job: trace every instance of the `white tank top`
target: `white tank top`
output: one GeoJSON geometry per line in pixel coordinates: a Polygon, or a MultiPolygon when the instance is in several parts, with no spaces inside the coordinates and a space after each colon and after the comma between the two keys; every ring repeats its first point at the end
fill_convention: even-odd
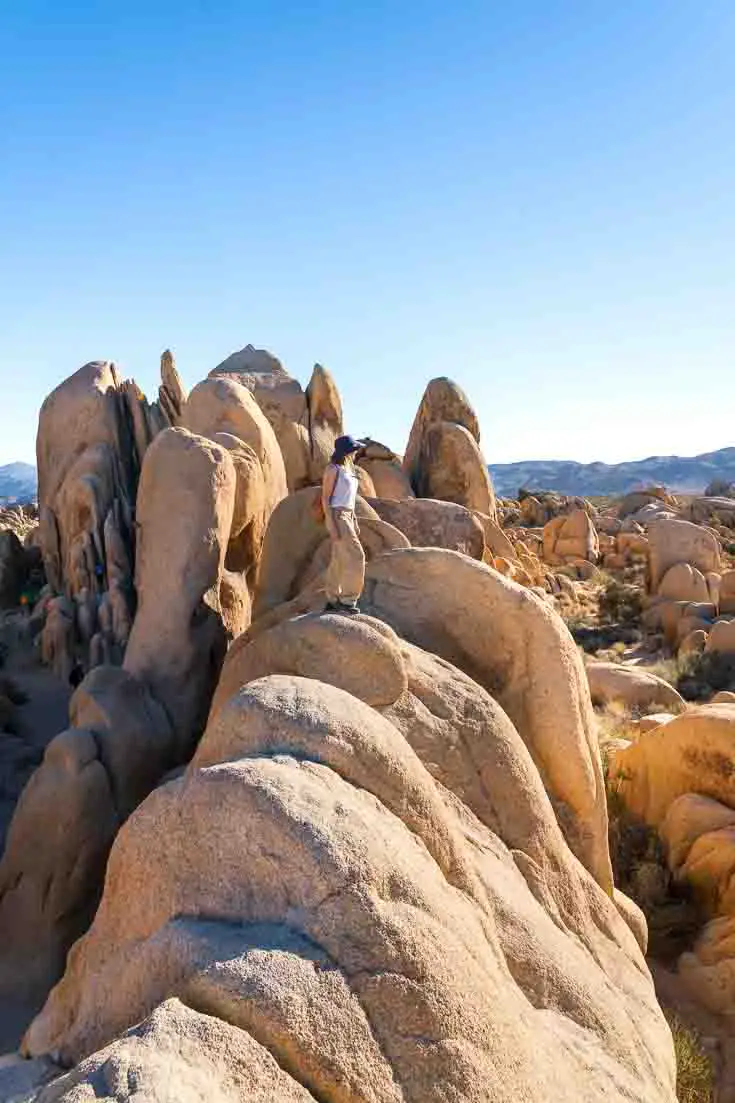
{"type": "Polygon", "coordinates": [[[358,489],[358,479],[352,472],[339,465],[333,465],[337,473],[336,480],[329,504],[333,509],[345,509],[354,511],[358,489]]]}

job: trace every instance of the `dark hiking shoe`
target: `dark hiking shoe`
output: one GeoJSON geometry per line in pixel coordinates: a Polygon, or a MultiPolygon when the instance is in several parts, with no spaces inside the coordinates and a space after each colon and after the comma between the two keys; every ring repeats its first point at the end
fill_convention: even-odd
{"type": "Polygon", "coordinates": [[[331,602],[327,602],[324,607],[323,610],[324,613],[331,612],[339,612],[343,610],[343,605],[331,602]]]}
{"type": "Polygon", "coordinates": [[[356,603],[352,604],[344,603],[340,602],[338,606],[338,610],[343,613],[350,615],[355,615],[360,613],[359,607],[356,603]]]}

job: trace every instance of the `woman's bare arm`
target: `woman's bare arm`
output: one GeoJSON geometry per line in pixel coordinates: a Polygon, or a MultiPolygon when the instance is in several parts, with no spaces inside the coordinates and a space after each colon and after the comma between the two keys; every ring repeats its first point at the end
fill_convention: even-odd
{"type": "Polygon", "coordinates": [[[337,469],[331,464],[326,467],[323,475],[321,496],[326,525],[329,533],[333,535],[334,522],[330,504],[331,498],[335,488],[337,477],[337,469]]]}

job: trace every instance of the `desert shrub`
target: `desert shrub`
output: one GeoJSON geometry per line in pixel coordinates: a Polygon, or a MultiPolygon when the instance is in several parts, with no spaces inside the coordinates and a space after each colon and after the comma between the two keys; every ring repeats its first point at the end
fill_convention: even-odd
{"type": "Polygon", "coordinates": [[[728,497],[735,498],[735,483],[722,478],[715,478],[709,483],[704,492],[706,497],[728,497]]]}
{"type": "Polygon", "coordinates": [[[600,617],[603,622],[610,624],[633,624],[639,622],[642,611],[642,595],[639,586],[612,577],[608,577],[599,595],[599,603],[600,617]]]}
{"type": "Polygon", "coordinates": [[[684,657],[680,658],[676,656],[670,657],[661,657],[652,663],[646,663],[644,668],[646,672],[654,675],[676,688],[681,677],[687,666],[687,662],[684,657]]]}
{"type": "Polygon", "coordinates": [[[735,654],[720,652],[704,652],[699,654],[693,654],[679,661],[676,688],[686,700],[695,701],[707,700],[716,692],[723,690],[735,690],[735,654]]]}
{"type": "Polygon", "coordinates": [[[620,645],[627,646],[640,642],[642,633],[632,626],[621,624],[597,625],[590,625],[584,615],[574,615],[566,620],[567,625],[576,643],[588,654],[595,654],[602,650],[616,647],[620,645]]]}
{"type": "MultiPolygon", "coordinates": [[[[675,883],[668,868],[662,843],[653,829],[629,813],[622,795],[622,784],[626,779],[625,771],[615,767],[613,758],[612,768],[608,762],[605,772],[608,817],[609,847],[615,883],[618,888],[637,903],[646,917],[649,933],[649,954],[664,962],[672,962],[691,946],[701,928],[703,918],[686,885],[675,883]]],[[[606,757],[605,747],[600,745],[604,761],[606,757]]]]}
{"type": "Polygon", "coordinates": [[[696,1031],[684,1025],[674,1012],[665,1012],[672,1033],[676,1058],[677,1078],[676,1090],[679,1103],[711,1103],[714,1098],[714,1071],[712,1059],[704,1050],[700,1037],[696,1031]]]}

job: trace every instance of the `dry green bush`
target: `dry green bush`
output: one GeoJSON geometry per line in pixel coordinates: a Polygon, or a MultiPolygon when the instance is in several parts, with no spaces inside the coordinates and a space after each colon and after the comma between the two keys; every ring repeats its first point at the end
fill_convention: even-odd
{"type": "Polygon", "coordinates": [[[684,886],[675,883],[668,868],[663,847],[655,831],[629,813],[623,795],[626,772],[615,765],[616,742],[623,739],[633,742],[639,737],[632,712],[621,706],[609,707],[598,715],[598,736],[605,777],[608,817],[609,846],[615,884],[639,905],[647,919],[649,930],[649,952],[661,961],[670,962],[690,947],[701,925],[702,919],[699,910],[684,886]]]}
{"type": "Polygon", "coordinates": [[[678,664],[678,673],[676,687],[685,699],[692,701],[706,701],[716,692],[723,690],[735,690],[735,655],[731,653],[717,652],[705,652],[684,657],[678,664]]]}
{"type": "Polygon", "coordinates": [[[677,1096],[679,1103],[712,1103],[714,1096],[714,1070],[712,1060],[703,1048],[701,1040],[696,1031],[684,1025],[675,1013],[665,1012],[672,1032],[676,1057],[677,1075],[677,1096]]]}
{"type": "Polygon", "coordinates": [[[642,612],[642,593],[638,584],[634,582],[628,582],[614,577],[608,576],[605,580],[598,599],[601,622],[606,624],[631,625],[639,623],[642,612]]]}

